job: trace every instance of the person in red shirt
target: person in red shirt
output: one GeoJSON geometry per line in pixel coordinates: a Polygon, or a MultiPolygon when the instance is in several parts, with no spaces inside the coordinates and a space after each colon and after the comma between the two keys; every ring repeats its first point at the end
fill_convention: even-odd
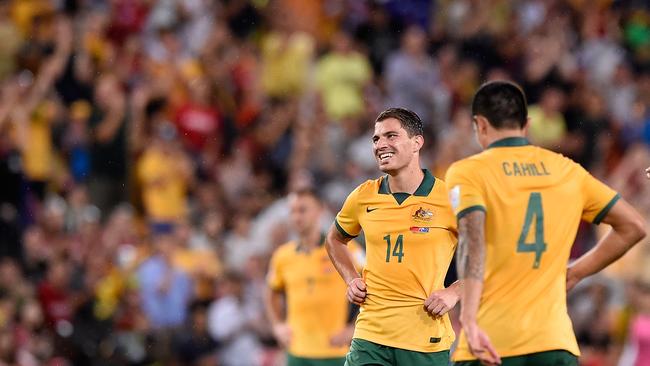
{"type": "Polygon", "coordinates": [[[210,99],[210,88],[209,81],[203,78],[197,78],[189,83],[190,96],[189,100],[178,109],[175,115],[175,121],[180,135],[186,148],[194,154],[200,153],[208,144],[211,147],[219,146],[218,133],[221,126],[221,121],[219,113],[210,99]]]}
{"type": "Polygon", "coordinates": [[[70,267],[65,261],[54,261],[49,266],[46,277],[41,283],[38,288],[38,295],[45,319],[47,325],[52,328],[55,328],[62,325],[66,322],[70,323],[74,314],[74,302],[73,295],[69,288],[70,278],[70,267]]]}

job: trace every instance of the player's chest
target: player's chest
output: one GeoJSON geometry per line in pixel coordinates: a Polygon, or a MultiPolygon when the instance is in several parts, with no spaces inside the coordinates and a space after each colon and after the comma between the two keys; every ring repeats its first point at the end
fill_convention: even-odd
{"type": "Polygon", "coordinates": [[[309,253],[300,252],[295,255],[291,264],[284,269],[284,275],[289,291],[294,290],[299,291],[308,289],[312,290],[319,287],[327,287],[338,281],[342,281],[332,263],[325,250],[319,250],[309,253]]]}
{"type": "Polygon", "coordinates": [[[425,234],[433,229],[451,229],[455,224],[455,220],[451,211],[446,203],[432,200],[423,200],[413,196],[408,198],[399,205],[392,196],[384,197],[383,196],[378,199],[361,202],[361,211],[359,217],[359,222],[366,235],[374,233],[408,232],[425,234]]]}

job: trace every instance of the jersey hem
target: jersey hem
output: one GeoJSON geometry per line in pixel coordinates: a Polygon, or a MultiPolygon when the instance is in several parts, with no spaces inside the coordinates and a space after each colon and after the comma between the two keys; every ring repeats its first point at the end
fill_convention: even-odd
{"type": "Polygon", "coordinates": [[[617,193],[609,202],[596,216],[592,222],[597,225],[601,223],[601,222],[614,205],[621,197],[619,193],[617,193]]]}
{"type": "Polygon", "coordinates": [[[453,339],[449,342],[442,342],[438,343],[436,347],[432,347],[431,349],[421,347],[417,345],[403,343],[397,342],[387,339],[373,337],[372,335],[364,334],[357,334],[356,331],[352,339],[361,339],[370,342],[385,346],[402,349],[403,350],[419,352],[426,353],[432,353],[437,352],[446,351],[450,350],[453,339]]]}

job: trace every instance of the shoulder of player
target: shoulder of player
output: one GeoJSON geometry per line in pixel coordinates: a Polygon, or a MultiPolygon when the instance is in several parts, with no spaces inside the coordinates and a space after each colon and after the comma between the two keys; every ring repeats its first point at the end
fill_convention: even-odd
{"type": "Polygon", "coordinates": [[[368,180],[362,183],[356,187],[352,194],[361,195],[376,194],[378,193],[381,182],[384,178],[383,176],[376,179],[368,180]]]}
{"type": "Polygon", "coordinates": [[[487,166],[484,163],[489,157],[483,152],[457,161],[451,164],[447,171],[445,178],[448,181],[454,174],[475,172],[482,169],[487,166]]]}
{"type": "Polygon", "coordinates": [[[281,245],[276,249],[275,250],[272,255],[276,260],[276,261],[281,260],[284,258],[291,257],[296,251],[296,245],[297,245],[295,241],[290,241],[281,245]]]}

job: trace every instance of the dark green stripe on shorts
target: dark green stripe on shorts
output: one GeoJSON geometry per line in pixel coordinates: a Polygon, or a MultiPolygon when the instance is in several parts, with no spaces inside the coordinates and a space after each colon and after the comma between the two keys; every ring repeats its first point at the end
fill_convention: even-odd
{"type": "Polygon", "coordinates": [[[449,366],[449,350],[437,352],[420,352],[407,350],[378,344],[361,339],[355,338],[352,342],[349,352],[346,357],[345,366],[396,366],[400,365],[419,366],[449,366]]]}
{"type": "MultiPolygon", "coordinates": [[[[551,351],[541,352],[518,356],[508,357],[502,357],[502,366],[578,366],[578,360],[576,356],[565,350],[555,350],[551,351]]],[[[463,361],[455,362],[453,366],[481,366],[481,362],[475,361],[463,361]]]]}

